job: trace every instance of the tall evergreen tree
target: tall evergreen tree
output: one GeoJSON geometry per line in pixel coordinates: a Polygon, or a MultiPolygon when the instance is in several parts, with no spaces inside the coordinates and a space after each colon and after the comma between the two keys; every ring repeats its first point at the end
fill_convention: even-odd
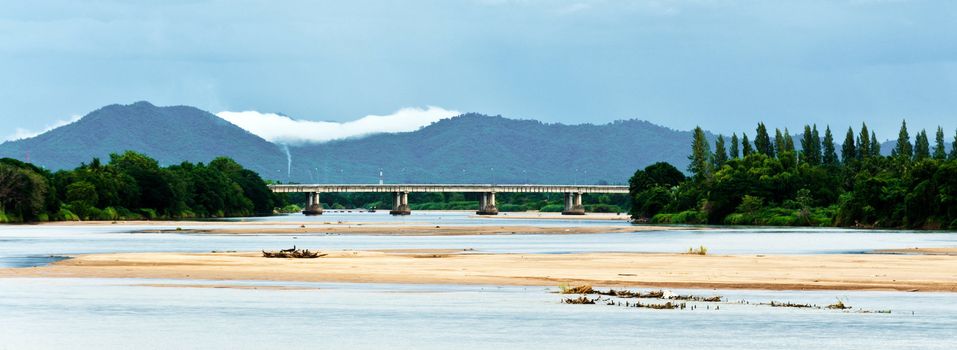
{"type": "Polygon", "coordinates": [[[902,123],[895,148],[892,152],[892,156],[896,158],[910,159],[913,154],[912,146],[906,124],[906,119],[902,123]]]}
{"type": "Polygon", "coordinates": [[[914,151],[914,160],[920,160],[925,159],[930,157],[929,142],[928,137],[925,130],[921,130],[917,135],[915,142],[914,151]]]}
{"type": "Polygon", "coordinates": [[[801,161],[810,165],[819,165],[821,161],[820,137],[819,136],[815,125],[813,129],[809,125],[805,125],[801,141],[802,148],[801,155],[801,161]]]}
{"type": "Polygon", "coordinates": [[[716,141],[715,146],[714,161],[714,165],[718,168],[725,164],[728,160],[728,156],[726,151],[725,142],[723,135],[719,135],[716,141]]]}
{"type": "Polygon", "coordinates": [[[773,142],[774,142],[775,154],[779,155],[785,151],[785,142],[784,138],[780,129],[776,128],[775,130],[775,134],[773,142]]]}
{"type": "Polygon", "coordinates": [[[766,128],[765,124],[762,122],[757,125],[756,134],[754,143],[755,149],[757,152],[765,155],[770,157],[774,157],[774,147],[770,138],[770,136],[766,128]]]}
{"type": "Polygon", "coordinates": [[[826,126],[825,134],[822,146],[823,146],[822,163],[826,165],[837,165],[839,162],[836,152],[833,136],[829,127],[830,126],[826,126]]]}
{"type": "MultiPolygon", "coordinates": [[[[746,157],[753,153],[753,149],[750,141],[749,140],[747,135],[743,133],[742,138],[742,157],[746,157]]],[[[957,142],[957,140],[954,141],[957,142]]]]}
{"type": "Polygon", "coordinates": [[[814,165],[813,162],[811,153],[812,145],[811,147],[812,141],[811,129],[809,125],[804,125],[804,128],[801,141],[802,149],[801,154],[799,159],[803,163],[814,165]]]}
{"type": "Polygon", "coordinates": [[[812,140],[811,144],[813,147],[812,155],[815,166],[821,164],[822,156],[821,151],[821,145],[822,141],[820,135],[816,126],[816,123],[812,127],[812,140]]]}
{"type": "Polygon", "coordinates": [[[866,124],[862,124],[862,128],[858,137],[857,146],[857,159],[863,159],[869,157],[871,153],[870,150],[870,136],[866,124]]]}
{"type": "Polygon", "coordinates": [[[856,151],[854,135],[852,128],[849,127],[847,132],[846,137],[842,146],[842,162],[847,165],[851,160],[857,157],[857,151],[856,151]]]}
{"type": "Polygon", "coordinates": [[[730,158],[734,159],[738,159],[740,154],[739,149],[739,142],[738,138],[735,133],[733,133],[731,138],[730,153],[730,158]]]}
{"type": "Polygon", "coordinates": [[[869,148],[871,157],[880,157],[881,155],[881,145],[874,132],[873,130],[870,137],[871,143],[869,148]]]}
{"type": "Polygon", "coordinates": [[[789,132],[787,128],[785,128],[784,135],[784,148],[786,152],[796,153],[796,151],[794,141],[792,136],[789,132]]]}
{"type": "Polygon", "coordinates": [[[707,178],[710,174],[712,156],[709,145],[704,132],[699,126],[694,129],[692,148],[692,153],[688,157],[691,161],[688,167],[689,171],[694,174],[695,179],[700,180],[707,178]]]}
{"type": "Polygon", "coordinates": [[[944,134],[943,130],[939,125],[936,133],[935,144],[933,155],[934,159],[942,160],[946,158],[946,154],[944,134]]]}
{"type": "Polygon", "coordinates": [[[954,140],[952,143],[951,151],[949,155],[949,159],[953,160],[957,159],[957,132],[955,132],[954,140]]]}

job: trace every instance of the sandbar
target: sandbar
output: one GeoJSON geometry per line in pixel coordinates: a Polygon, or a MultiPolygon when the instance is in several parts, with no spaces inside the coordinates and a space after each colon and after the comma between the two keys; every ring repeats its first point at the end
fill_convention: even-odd
{"type": "Polygon", "coordinates": [[[524,286],[554,286],[562,283],[628,287],[789,290],[872,290],[957,292],[957,256],[943,255],[863,254],[795,255],[696,255],[673,253],[491,254],[467,250],[419,250],[382,251],[328,251],[329,255],[315,259],[264,259],[259,252],[221,253],[126,253],[81,255],[42,267],[0,269],[0,277],[63,277],[286,281],[375,283],[515,285],[524,286]]]}

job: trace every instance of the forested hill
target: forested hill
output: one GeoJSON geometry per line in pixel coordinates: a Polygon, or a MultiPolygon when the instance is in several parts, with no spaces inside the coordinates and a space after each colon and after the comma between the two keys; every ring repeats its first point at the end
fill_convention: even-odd
{"type": "Polygon", "coordinates": [[[637,120],[619,121],[602,125],[582,124],[578,125],[548,124],[532,120],[518,120],[478,114],[466,114],[455,118],[442,120],[415,132],[373,135],[363,138],[336,141],[293,148],[292,179],[300,181],[341,182],[377,182],[379,169],[383,170],[385,182],[574,183],[624,183],[637,169],[659,161],[666,161],[683,169],[688,163],[687,155],[692,133],[674,130],[637,120]]]}
{"type": "Polygon", "coordinates": [[[0,156],[27,161],[52,170],[72,169],[96,157],[106,161],[110,154],[132,150],[156,159],[160,165],[174,165],[184,161],[207,162],[219,156],[229,157],[265,178],[287,182],[377,182],[380,168],[386,182],[483,182],[624,183],[635,170],[658,161],[665,161],[685,170],[691,133],[674,130],[637,120],[619,121],[602,125],[582,124],[578,125],[548,124],[532,120],[520,120],[476,114],[468,114],[440,121],[413,132],[374,135],[324,143],[289,147],[290,158],[284,146],[271,143],[210,113],[188,106],[157,107],[147,102],[139,102],[129,105],[110,105],[90,113],[78,121],[32,138],[0,144],[0,156]]]}
{"type": "Polygon", "coordinates": [[[157,107],[147,102],[138,102],[130,105],[110,105],[92,112],[73,123],[50,131],[32,138],[0,144],[0,156],[26,160],[28,154],[31,163],[53,170],[71,169],[96,157],[107,161],[110,153],[120,153],[130,150],[149,155],[163,165],[178,164],[183,161],[208,162],[219,156],[231,157],[241,164],[268,177],[268,172],[275,174],[278,168],[286,169],[286,154],[279,147],[206,111],[186,106],[157,107]]]}

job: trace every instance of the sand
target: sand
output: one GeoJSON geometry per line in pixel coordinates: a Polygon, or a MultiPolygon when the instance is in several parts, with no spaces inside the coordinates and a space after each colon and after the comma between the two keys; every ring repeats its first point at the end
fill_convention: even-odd
{"type": "Polygon", "coordinates": [[[259,252],[228,253],[135,253],[82,255],[44,267],[0,269],[0,277],[170,278],[175,279],[232,280],[437,284],[471,284],[553,286],[563,283],[624,287],[793,290],[876,290],[957,292],[957,257],[945,255],[858,254],[838,255],[694,255],[671,253],[487,254],[470,251],[430,250],[402,250],[398,251],[333,251],[326,257],[315,259],[264,259],[259,252]]]}

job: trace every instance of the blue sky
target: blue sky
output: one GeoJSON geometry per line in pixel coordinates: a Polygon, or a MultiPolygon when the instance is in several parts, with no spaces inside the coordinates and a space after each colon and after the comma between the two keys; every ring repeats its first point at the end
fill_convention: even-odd
{"type": "Polygon", "coordinates": [[[23,130],[40,130],[108,104],[148,100],[159,105],[192,105],[211,111],[254,111],[280,113],[303,120],[349,121],[369,115],[387,115],[403,108],[435,106],[447,109],[569,123],[603,123],[617,119],[640,118],[677,129],[688,129],[698,125],[724,134],[745,129],[752,133],[757,121],[796,131],[806,122],[830,124],[841,131],[866,119],[881,139],[896,137],[899,121],[906,117],[912,128],[944,126],[951,140],[957,123],[957,2],[907,0],[759,1],[534,1],[486,0],[464,1],[170,1],[5,1],[0,4],[0,140],[23,130]]]}

